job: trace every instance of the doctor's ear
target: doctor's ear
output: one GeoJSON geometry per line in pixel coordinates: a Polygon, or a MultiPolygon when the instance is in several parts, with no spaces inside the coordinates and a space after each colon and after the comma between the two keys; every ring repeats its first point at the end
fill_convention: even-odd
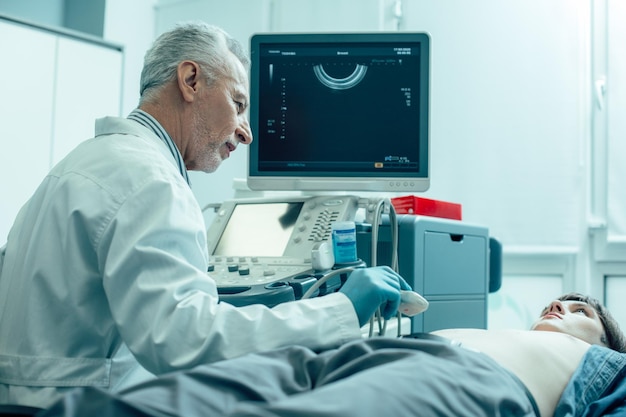
{"type": "Polygon", "coordinates": [[[178,86],[181,92],[183,99],[188,102],[192,102],[193,101],[198,90],[200,77],[200,67],[196,62],[187,60],[180,63],[177,68],[177,76],[178,86]]]}

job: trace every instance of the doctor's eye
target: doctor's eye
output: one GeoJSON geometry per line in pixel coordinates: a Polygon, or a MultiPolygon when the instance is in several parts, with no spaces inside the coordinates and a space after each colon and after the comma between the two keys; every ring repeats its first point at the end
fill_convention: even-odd
{"type": "Polygon", "coordinates": [[[242,114],[245,110],[246,106],[245,107],[245,103],[239,101],[235,101],[236,109],[237,107],[237,112],[238,114],[242,114]]]}

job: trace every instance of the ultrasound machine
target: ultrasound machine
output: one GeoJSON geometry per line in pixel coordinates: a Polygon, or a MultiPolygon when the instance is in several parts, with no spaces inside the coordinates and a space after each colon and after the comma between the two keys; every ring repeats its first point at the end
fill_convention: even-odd
{"type": "Polygon", "coordinates": [[[430,184],[430,137],[429,133],[430,87],[430,37],[427,33],[379,32],[375,33],[257,34],[251,37],[250,122],[255,139],[249,149],[247,184],[250,189],[261,192],[298,191],[298,195],[232,199],[219,204],[207,233],[211,263],[208,272],[216,281],[221,300],[236,305],[260,303],[270,306],[298,299],[314,290],[314,296],[322,296],[339,288],[352,267],[391,265],[431,304],[427,311],[411,319],[411,331],[418,332],[454,327],[486,328],[490,270],[489,234],[485,227],[454,220],[408,214],[396,214],[389,197],[426,191],[430,184]],[[333,263],[331,231],[333,223],[355,221],[358,259],[350,265],[333,263]]]}

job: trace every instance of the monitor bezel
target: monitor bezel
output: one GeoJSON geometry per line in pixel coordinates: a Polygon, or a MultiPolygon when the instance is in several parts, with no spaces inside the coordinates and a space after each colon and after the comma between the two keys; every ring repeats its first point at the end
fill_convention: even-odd
{"type": "Polygon", "coordinates": [[[250,39],[250,123],[255,139],[250,145],[248,155],[247,184],[252,191],[285,191],[292,190],[321,192],[325,191],[364,192],[426,192],[430,186],[430,68],[431,64],[430,51],[430,35],[426,32],[357,32],[353,33],[264,33],[254,34],[250,39]],[[258,147],[259,115],[260,99],[258,79],[260,75],[260,49],[263,45],[297,43],[376,43],[375,42],[420,43],[420,89],[418,98],[420,109],[427,109],[419,113],[420,139],[419,173],[412,176],[379,176],[334,174],[327,176],[321,176],[310,173],[292,172],[270,173],[260,172],[256,165],[259,155],[258,147]]]}

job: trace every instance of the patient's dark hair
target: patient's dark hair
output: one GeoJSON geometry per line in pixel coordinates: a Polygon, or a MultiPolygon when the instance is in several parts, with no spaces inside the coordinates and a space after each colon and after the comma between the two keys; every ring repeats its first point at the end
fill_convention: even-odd
{"type": "Polygon", "coordinates": [[[594,308],[600,319],[605,331],[602,340],[609,348],[626,354],[626,339],[619,325],[607,308],[596,299],[576,292],[565,294],[558,298],[561,301],[579,301],[587,304],[594,308]]]}

